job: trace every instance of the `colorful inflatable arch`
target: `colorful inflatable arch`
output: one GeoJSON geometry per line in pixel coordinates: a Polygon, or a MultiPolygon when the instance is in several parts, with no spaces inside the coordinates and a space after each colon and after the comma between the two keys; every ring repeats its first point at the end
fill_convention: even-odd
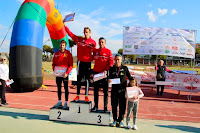
{"type": "Polygon", "coordinates": [[[10,71],[9,75],[10,79],[14,79],[14,84],[12,84],[12,88],[17,92],[24,92],[33,91],[37,89],[43,84],[42,66],[43,39],[45,26],[45,23],[49,31],[53,46],[55,52],[59,50],[59,44],[61,40],[67,41],[67,48],[69,49],[68,37],[64,27],[62,15],[59,12],[55,7],[54,0],[25,0],[21,6],[16,17],[12,33],[11,41],[10,46],[10,60],[9,65],[10,71]]]}

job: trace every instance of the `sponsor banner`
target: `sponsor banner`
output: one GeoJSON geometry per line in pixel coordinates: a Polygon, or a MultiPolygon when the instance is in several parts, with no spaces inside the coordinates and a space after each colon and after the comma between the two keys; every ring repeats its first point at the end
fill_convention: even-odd
{"type": "Polygon", "coordinates": [[[189,91],[196,92],[200,92],[200,75],[196,75],[186,74],[170,73],[166,72],[166,78],[165,82],[157,81],[156,80],[156,74],[155,72],[145,71],[139,71],[131,69],[129,70],[130,74],[137,79],[138,83],[140,86],[151,87],[155,87],[157,85],[165,85],[165,88],[178,90],[183,91],[189,91]]]}
{"type": "Polygon", "coordinates": [[[163,55],[176,56],[189,58],[193,58],[195,57],[196,37],[196,31],[194,30],[173,29],[169,28],[158,28],[138,27],[124,27],[123,30],[123,54],[126,55],[138,54],[147,55],[163,55]]]}

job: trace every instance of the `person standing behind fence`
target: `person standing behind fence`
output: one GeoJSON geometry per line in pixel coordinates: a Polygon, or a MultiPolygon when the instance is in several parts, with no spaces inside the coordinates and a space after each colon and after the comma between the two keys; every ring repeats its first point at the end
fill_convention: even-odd
{"type": "Polygon", "coordinates": [[[65,28],[69,36],[76,42],[77,46],[77,81],[77,95],[74,100],[74,101],[78,101],[80,98],[80,89],[82,84],[81,81],[84,78],[86,82],[86,84],[85,89],[86,87],[85,94],[85,102],[89,102],[88,95],[89,88],[89,84],[91,73],[91,62],[93,59],[93,58],[92,54],[94,49],[96,49],[96,42],[92,39],[90,35],[91,35],[91,30],[89,27],[85,27],[83,32],[84,32],[85,37],[81,37],[77,36],[71,32],[67,26],[66,27],[66,22],[65,24],[65,28]]]}
{"type": "Polygon", "coordinates": [[[57,91],[58,95],[58,103],[55,105],[53,106],[56,108],[62,108],[61,95],[62,94],[61,89],[62,82],[64,83],[65,95],[65,103],[63,109],[69,109],[68,104],[67,106],[69,92],[68,89],[68,76],[71,71],[73,67],[73,59],[72,55],[69,51],[65,49],[66,47],[66,41],[64,40],[63,39],[60,43],[60,50],[58,51],[54,54],[52,66],[54,72],[56,66],[65,67],[67,68],[66,72],[64,76],[65,77],[56,77],[56,81],[58,92],[57,91]]]}
{"type": "Polygon", "coordinates": [[[132,129],[137,130],[136,121],[137,115],[139,104],[139,99],[143,97],[144,95],[144,94],[139,86],[138,86],[136,78],[132,79],[134,80],[130,80],[129,86],[132,87],[137,87],[135,88],[134,89],[136,95],[132,98],[129,98],[128,97],[126,93],[126,98],[128,98],[128,106],[127,111],[127,116],[126,120],[127,126],[129,129],[134,128],[132,129]],[[133,113],[133,127],[131,126],[129,122],[130,122],[130,118],[132,111],[133,113]]]}
{"type": "MultiPolygon", "coordinates": [[[[164,64],[164,61],[162,60],[161,59],[158,63],[158,65],[156,65],[157,74],[156,77],[157,81],[165,81],[166,77],[165,73],[166,71],[169,72],[173,72],[167,68],[164,64]]],[[[166,86],[162,85],[157,85],[157,95],[160,96],[158,95],[163,96],[164,88],[166,86]],[[161,86],[161,91],[159,91],[159,89],[161,86]]]]}
{"type": "Polygon", "coordinates": [[[6,94],[6,82],[9,81],[10,81],[9,78],[9,69],[7,63],[6,65],[7,58],[4,56],[3,55],[0,59],[1,60],[0,69],[0,84],[1,82],[0,89],[1,104],[0,106],[5,106],[9,104],[6,102],[5,92],[6,94]]]}
{"type": "MultiPolygon", "coordinates": [[[[107,75],[108,71],[113,64],[113,56],[111,50],[110,50],[105,47],[106,43],[106,39],[102,37],[100,38],[99,39],[99,49],[94,50],[94,58],[95,64],[93,70],[93,74],[95,74],[102,73],[102,72],[106,75],[107,75]]],[[[95,82],[94,83],[94,100],[95,104],[92,110],[95,111],[99,110],[98,109],[99,93],[100,84],[101,84],[103,89],[104,95],[104,111],[107,111],[108,97],[108,78],[106,77],[106,78],[99,80],[95,82]]]]}

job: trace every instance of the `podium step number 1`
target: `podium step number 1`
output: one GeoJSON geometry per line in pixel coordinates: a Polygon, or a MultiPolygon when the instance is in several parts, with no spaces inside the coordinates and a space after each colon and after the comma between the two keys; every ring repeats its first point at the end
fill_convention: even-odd
{"type": "Polygon", "coordinates": [[[51,120],[58,121],[64,121],[68,122],[83,123],[89,124],[102,125],[109,125],[111,114],[111,112],[110,111],[104,112],[103,110],[99,110],[95,112],[93,112],[90,110],[91,104],[92,102],[79,101],[77,102],[73,101],[69,103],[71,104],[70,105],[69,110],[65,110],[61,109],[51,108],[50,111],[49,119],[51,120]]]}

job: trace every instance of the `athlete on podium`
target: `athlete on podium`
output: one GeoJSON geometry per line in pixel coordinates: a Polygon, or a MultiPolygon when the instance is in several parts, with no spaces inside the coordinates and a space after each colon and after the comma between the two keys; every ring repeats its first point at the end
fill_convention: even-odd
{"type": "Polygon", "coordinates": [[[58,92],[57,90],[58,96],[58,102],[55,106],[54,104],[54,108],[62,108],[61,95],[62,94],[61,90],[61,86],[62,82],[64,83],[65,95],[65,103],[63,109],[69,109],[68,104],[67,106],[69,92],[68,91],[68,76],[72,69],[73,65],[73,59],[72,55],[69,51],[65,49],[66,47],[66,41],[64,40],[63,39],[60,43],[60,50],[58,51],[54,54],[52,66],[54,73],[56,77],[56,81],[58,92]]]}
{"type": "Polygon", "coordinates": [[[102,73],[103,77],[102,79],[95,81],[94,79],[94,100],[95,104],[92,110],[93,111],[97,111],[98,109],[99,92],[100,84],[103,88],[104,96],[104,111],[107,111],[108,97],[108,79],[107,77],[108,71],[113,64],[113,56],[111,50],[110,50],[105,47],[106,43],[106,39],[102,37],[100,38],[99,39],[99,49],[94,50],[94,54],[93,55],[95,63],[93,70],[93,75],[95,75],[101,73],[102,73]]]}

